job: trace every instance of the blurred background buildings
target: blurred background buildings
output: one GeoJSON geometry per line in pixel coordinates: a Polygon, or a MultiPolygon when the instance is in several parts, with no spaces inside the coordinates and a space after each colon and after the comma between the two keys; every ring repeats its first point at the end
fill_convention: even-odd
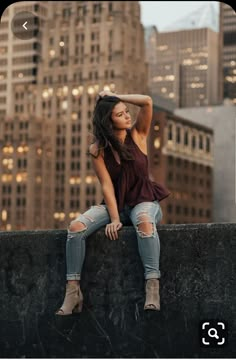
{"type": "MultiPolygon", "coordinates": [[[[234,9],[220,2],[220,14],[216,14],[211,6],[200,9],[174,25],[168,31],[159,32],[155,25],[146,28],[141,24],[140,2],[86,1],[66,1],[52,2],[29,1],[11,4],[3,13],[0,28],[0,230],[11,230],[65,228],[76,215],[101,200],[100,185],[91,166],[91,160],[87,153],[88,146],[92,140],[92,115],[97,93],[105,88],[118,93],[149,93],[154,101],[152,125],[149,138],[149,154],[150,176],[168,187],[172,195],[162,203],[164,216],[163,223],[232,222],[236,221],[236,171],[235,167],[236,139],[235,85],[236,77],[236,19],[234,9]],[[31,39],[21,40],[11,29],[13,17],[21,11],[32,12],[37,20],[35,32],[31,39]],[[230,167],[223,159],[230,158],[230,167]]],[[[131,107],[133,118],[138,108],[131,107]]]]}

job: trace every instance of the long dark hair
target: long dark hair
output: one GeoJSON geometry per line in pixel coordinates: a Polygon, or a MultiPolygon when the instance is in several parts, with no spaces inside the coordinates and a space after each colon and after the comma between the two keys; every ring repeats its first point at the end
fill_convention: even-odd
{"type": "Polygon", "coordinates": [[[100,151],[110,145],[117,151],[121,160],[133,160],[126,145],[121,143],[114,134],[112,124],[112,119],[111,117],[113,109],[117,104],[121,102],[120,97],[112,96],[105,96],[103,97],[99,97],[95,106],[93,117],[93,134],[96,140],[95,140],[98,144],[98,152],[97,156],[99,155],[100,151]]]}

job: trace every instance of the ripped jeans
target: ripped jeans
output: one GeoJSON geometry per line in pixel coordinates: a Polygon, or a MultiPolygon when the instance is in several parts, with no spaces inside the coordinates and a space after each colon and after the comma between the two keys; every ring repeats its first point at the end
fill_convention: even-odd
{"type": "MultiPolygon", "coordinates": [[[[160,278],[161,274],[159,269],[160,247],[159,237],[155,226],[162,220],[162,211],[158,201],[156,200],[152,202],[142,202],[133,207],[126,205],[124,209],[120,212],[120,220],[123,225],[133,225],[136,231],[139,252],[144,269],[144,279],[156,278],[160,278]]],[[[84,213],[79,215],[71,224],[75,222],[80,222],[85,225],[84,229],[74,232],[68,229],[68,233],[66,245],[67,279],[68,280],[80,280],[82,268],[85,256],[86,246],[85,239],[100,228],[111,222],[109,214],[106,205],[94,205],[84,213]]]]}

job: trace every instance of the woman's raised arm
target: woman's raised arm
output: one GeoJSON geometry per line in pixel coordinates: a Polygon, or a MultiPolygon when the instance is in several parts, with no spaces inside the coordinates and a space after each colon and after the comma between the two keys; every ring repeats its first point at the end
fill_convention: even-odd
{"type": "Polygon", "coordinates": [[[144,136],[142,137],[147,137],[149,132],[152,119],[153,109],[153,104],[152,99],[151,97],[147,95],[133,94],[126,94],[128,95],[120,94],[116,94],[109,91],[103,91],[98,94],[101,96],[114,96],[118,97],[121,101],[135,105],[140,107],[140,109],[138,113],[137,118],[133,125],[134,129],[135,128],[139,135],[144,136]]]}

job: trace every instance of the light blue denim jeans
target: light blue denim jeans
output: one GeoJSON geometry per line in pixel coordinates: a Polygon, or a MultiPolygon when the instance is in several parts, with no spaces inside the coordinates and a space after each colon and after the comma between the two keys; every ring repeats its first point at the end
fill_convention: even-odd
{"type": "MultiPolygon", "coordinates": [[[[162,211],[159,203],[157,200],[152,202],[142,202],[133,207],[127,206],[120,213],[120,220],[123,225],[133,224],[136,232],[139,252],[144,269],[144,279],[156,278],[160,278],[161,274],[159,269],[160,247],[159,237],[155,226],[162,220],[162,211]],[[139,224],[140,224],[146,222],[152,225],[152,232],[144,232],[139,229],[139,224]]],[[[100,228],[111,222],[109,214],[106,205],[96,205],[89,207],[91,208],[84,213],[79,215],[71,224],[78,221],[85,225],[85,229],[75,232],[68,230],[68,233],[66,245],[67,280],[80,280],[82,268],[85,256],[86,246],[85,239],[100,228]]]]}

